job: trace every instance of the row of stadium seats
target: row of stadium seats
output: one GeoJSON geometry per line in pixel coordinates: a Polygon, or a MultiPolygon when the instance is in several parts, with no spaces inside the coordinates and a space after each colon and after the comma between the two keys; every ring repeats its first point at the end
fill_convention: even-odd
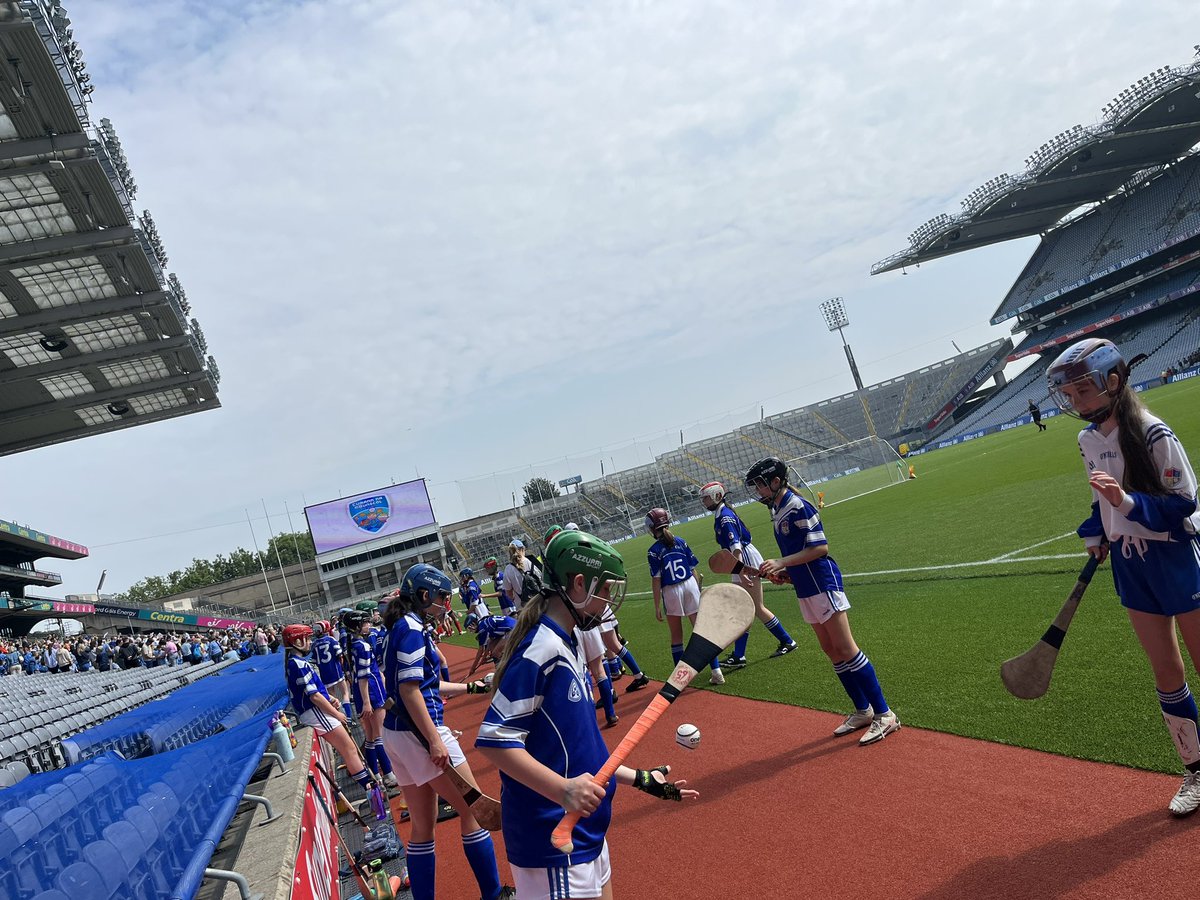
{"type": "Polygon", "coordinates": [[[28,771],[43,772],[66,765],[67,756],[62,743],[70,737],[167,695],[173,691],[219,671],[233,663],[221,662],[185,667],[142,668],[101,673],[44,674],[3,679],[0,683],[0,765],[19,761],[28,771]]]}
{"type": "Polygon", "coordinates": [[[1004,299],[997,314],[1009,312],[1126,259],[1131,258],[1187,233],[1200,225],[1200,157],[1193,156],[1172,167],[1164,174],[1147,182],[1127,197],[1110,200],[1091,213],[1048,234],[1004,299]]]}
{"type": "MultiPolygon", "coordinates": [[[[1134,371],[1134,380],[1140,381],[1152,379],[1200,346],[1200,297],[1181,300],[1091,335],[1109,338],[1119,346],[1127,360],[1140,353],[1150,354],[1134,371]]],[[[1065,346],[1049,350],[978,408],[937,439],[949,439],[1016,420],[1027,413],[1027,403],[1031,399],[1044,410],[1054,408],[1048,399],[1045,378],[1046,370],[1065,346]]],[[[1077,320],[1069,327],[1076,328],[1082,323],[1077,320]]]]}
{"type": "Polygon", "coordinates": [[[36,776],[0,795],[0,896],[14,900],[47,900],[64,896],[77,900],[142,899],[194,896],[218,841],[237,809],[250,778],[261,763],[274,710],[269,710],[229,731],[158,758],[126,762],[112,753],[65,771],[36,776]]]}

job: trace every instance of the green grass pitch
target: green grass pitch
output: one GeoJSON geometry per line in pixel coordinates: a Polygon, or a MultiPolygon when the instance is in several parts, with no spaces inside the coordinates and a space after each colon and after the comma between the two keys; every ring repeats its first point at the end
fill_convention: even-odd
{"type": "MultiPolygon", "coordinates": [[[[1179,761],[1163,725],[1150,670],[1116,597],[1108,564],[1099,569],[1068,633],[1049,693],[1038,701],[1019,701],[1006,693],[999,678],[999,663],[1030,648],[1064,602],[1085,559],[1074,530],[1089,512],[1090,496],[1076,443],[1079,421],[1063,416],[1049,419],[1044,434],[1031,425],[913,458],[918,479],[826,508],[822,516],[831,552],[845,574],[854,636],[875,665],[888,700],[905,724],[1078,757],[1167,772],[1179,772],[1179,761]]],[[[724,688],[709,688],[703,674],[695,682],[706,689],[829,711],[848,712],[847,698],[799,611],[791,588],[768,586],[766,601],[800,644],[799,651],[778,659],[767,658],[776,642],[759,623],[752,626],[747,669],[729,673],[724,688]]],[[[646,557],[649,536],[619,544],[629,570],[631,595],[620,610],[621,631],[641,665],[653,678],[664,679],[671,671],[667,627],[654,619],[646,557]]],[[[1147,392],[1147,405],[1173,428],[1196,465],[1200,438],[1200,378],[1147,392]]],[[[765,557],[778,556],[765,506],[754,504],[738,508],[765,557]]],[[[716,549],[710,517],[676,526],[702,562],[716,549]]],[[[838,483],[824,484],[826,504],[837,501],[838,483]]],[[[1200,691],[1194,667],[1189,665],[1189,682],[1200,691]]]]}

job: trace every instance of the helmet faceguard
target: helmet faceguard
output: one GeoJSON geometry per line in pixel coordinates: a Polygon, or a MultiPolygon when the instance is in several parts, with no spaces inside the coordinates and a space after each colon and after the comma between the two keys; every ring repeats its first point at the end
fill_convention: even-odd
{"type": "Polygon", "coordinates": [[[401,580],[399,595],[415,611],[423,613],[442,598],[452,596],[453,586],[448,576],[434,566],[422,563],[418,563],[408,569],[401,580]],[[425,597],[420,596],[425,592],[425,597]]]}
{"type": "Polygon", "coordinates": [[[702,487],[700,491],[700,496],[702,503],[708,511],[713,511],[719,508],[725,497],[726,493],[724,485],[719,482],[709,482],[702,487]]]}
{"type": "Polygon", "coordinates": [[[1094,338],[1078,342],[1062,353],[1047,370],[1047,379],[1050,396],[1060,410],[1077,418],[1096,424],[1102,423],[1112,414],[1117,398],[1128,381],[1129,367],[1115,345],[1107,340],[1094,338]],[[1110,382],[1113,374],[1118,377],[1115,389],[1110,382]],[[1076,403],[1084,408],[1076,409],[1076,403]]]}
{"type": "Polygon", "coordinates": [[[644,520],[644,524],[648,532],[655,535],[657,531],[670,525],[670,516],[666,509],[660,508],[652,508],[647,514],[644,520]]]}
{"type": "Polygon", "coordinates": [[[614,613],[624,601],[627,588],[626,570],[620,554],[606,542],[587,533],[565,531],[555,539],[547,550],[546,569],[546,583],[562,599],[580,627],[586,630],[598,626],[601,615],[582,614],[582,609],[587,606],[607,588],[608,597],[601,598],[614,613]],[[569,595],[575,576],[582,576],[586,594],[582,600],[577,601],[569,595]]]}
{"type": "Polygon", "coordinates": [[[754,464],[748,471],[745,478],[745,485],[758,500],[765,505],[771,506],[776,496],[787,485],[787,466],[784,461],[776,457],[767,457],[754,464]],[[780,481],[780,487],[776,490],[772,490],[770,496],[764,497],[757,491],[760,484],[770,489],[771,484],[777,477],[780,481]]]}

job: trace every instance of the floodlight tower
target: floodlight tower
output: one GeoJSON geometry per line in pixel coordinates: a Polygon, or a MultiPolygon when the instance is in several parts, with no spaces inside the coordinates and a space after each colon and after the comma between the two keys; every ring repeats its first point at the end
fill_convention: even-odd
{"type": "Polygon", "coordinates": [[[837,331],[841,337],[844,349],[857,390],[862,391],[864,387],[853,356],[851,348],[845,338],[843,329],[850,324],[845,309],[842,297],[835,297],[821,303],[821,310],[825,318],[829,331],[837,331]]]}

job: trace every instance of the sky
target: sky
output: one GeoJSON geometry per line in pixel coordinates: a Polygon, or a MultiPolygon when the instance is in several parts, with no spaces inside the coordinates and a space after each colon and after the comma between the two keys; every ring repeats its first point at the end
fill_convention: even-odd
{"type": "Polygon", "coordinates": [[[1031,237],[871,278],[870,265],[906,247],[909,232],[997,174],[1022,172],[1024,159],[1061,130],[1098,121],[1104,104],[1150,70],[1193,60],[1192,3],[1181,0],[940,3],[680,2],[269,0],[75,0],[67,6],[94,85],[92,120],[112,119],[139,187],[135,209],[149,209],[220,369],[222,409],[0,458],[1,517],[89,546],[87,561],[42,563],[65,577],[55,595],[92,592],[105,571],[105,593],[235,548],[303,524],[303,506],[423,476],[442,523],[504,507],[530,474],[558,478],[641,464],[674,445],[854,389],[838,336],[826,329],[818,304],[840,295],[852,322],[846,332],[866,384],[881,381],[1010,334],[988,321],[1037,245],[1031,237]]]}

